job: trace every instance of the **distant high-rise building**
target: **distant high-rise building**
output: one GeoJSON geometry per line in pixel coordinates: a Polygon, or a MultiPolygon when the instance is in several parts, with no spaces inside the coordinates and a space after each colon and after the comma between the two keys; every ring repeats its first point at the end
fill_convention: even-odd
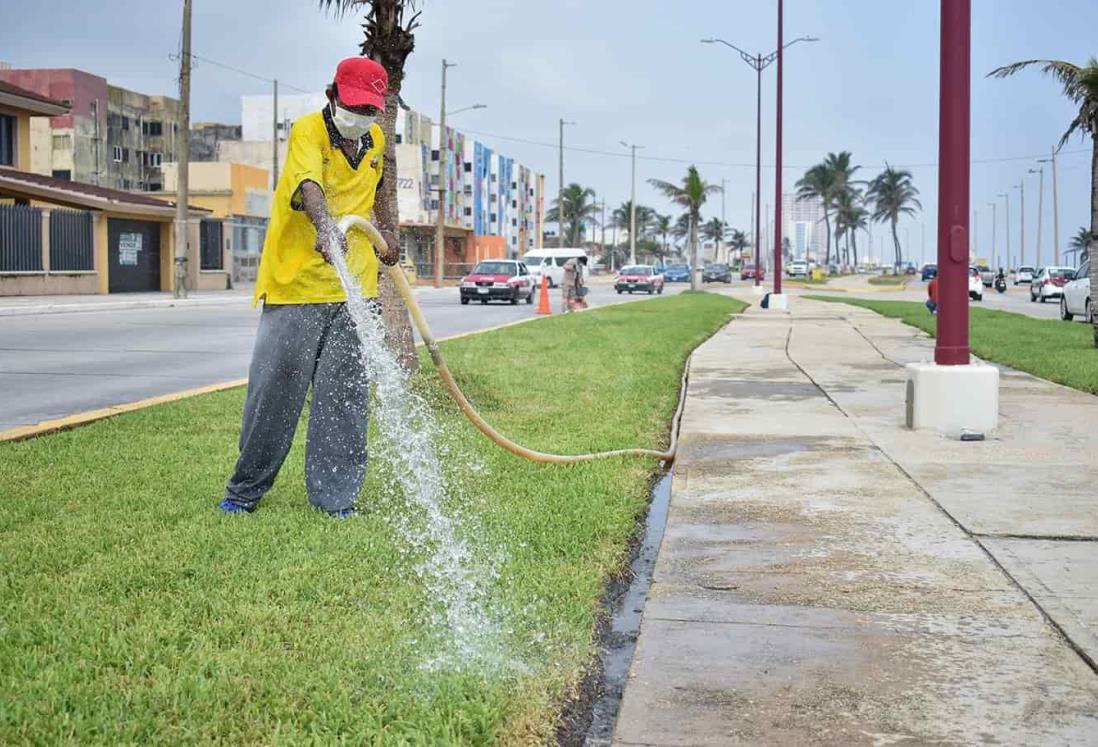
{"type": "Polygon", "coordinates": [[[782,235],[790,239],[794,259],[824,260],[826,231],[822,201],[816,197],[800,200],[792,193],[783,193],[782,208],[782,235]]]}

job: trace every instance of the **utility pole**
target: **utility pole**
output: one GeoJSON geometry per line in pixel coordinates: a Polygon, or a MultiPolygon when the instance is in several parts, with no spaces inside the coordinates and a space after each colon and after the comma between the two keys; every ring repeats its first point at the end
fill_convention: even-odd
{"type": "Polygon", "coordinates": [[[435,246],[434,287],[439,288],[443,287],[445,252],[445,227],[447,184],[447,162],[448,148],[446,126],[446,77],[448,68],[456,66],[456,63],[448,63],[444,57],[441,64],[441,94],[439,132],[438,205],[435,246]]]}
{"type": "Polygon", "coordinates": [[[1056,159],[1056,150],[1054,146],[1051,151],[1050,159],[1039,159],[1038,163],[1051,163],[1052,171],[1053,220],[1054,232],[1054,256],[1056,265],[1060,264],[1059,216],[1058,211],[1057,188],[1056,159]]]}
{"type": "Polygon", "coordinates": [[[1025,224],[1024,179],[1016,186],[1020,191],[1020,259],[1018,264],[1024,264],[1025,260],[1024,256],[1025,252],[1025,235],[1024,228],[1025,224]]]}
{"type": "Polygon", "coordinates": [[[563,228],[564,218],[563,199],[564,179],[563,164],[564,166],[563,149],[563,133],[565,125],[575,125],[575,121],[565,121],[562,117],[559,121],[559,145],[558,154],[559,158],[558,169],[558,198],[557,202],[558,216],[558,239],[557,244],[558,248],[564,248],[564,232],[563,228]]]}
{"type": "Polygon", "coordinates": [[[605,258],[606,253],[605,244],[605,240],[606,226],[605,221],[606,207],[605,198],[603,198],[601,202],[601,219],[600,221],[601,225],[600,248],[605,258]]]}
{"type": "Polygon", "coordinates": [[[191,71],[191,18],[192,4],[191,0],[184,0],[180,64],[180,100],[178,112],[178,128],[181,139],[178,152],[177,169],[175,234],[175,274],[172,295],[176,298],[186,298],[187,294],[185,286],[187,270],[187,256],[189,184],[189,122],[191,71]]]}
{"type": "MultiPolygon", "coordinates": [[[[998,196],[1005,199],[1006,218],[1005,219],[1006,252],[1006,256],[1008,257],[1008,262],[1011,253],[1010,238],[1009,201],[1009,192],[1005,193],[1000,193],[998,196]]],[[[996,260],[1000,259],[998,256],[996,260]]],[[[996,263],[999,264],[997,260],[996,263]]]]}
{"type": "MultiPolygon", "coordinates": [[[[749,221],[752,221],[753,227],[751,234],[751,238],[752,244],[758,244],[759,240],[758,231],[758,217],[756,211],[757,199],[757,195],[754,191],[751,196],[751,210],[749,216],[749,221]]],[[[738,258],[742,267],[742,248],[741,253],[738,258]]]]}
{"type": "MultiPolygon", "coordinates": [[[[717,244],[717,258],[719,261],[719,255],[721,247],[721,239],[726,228],[725,195],[726,178],[721,178],[721,219],[722,227],[721,232],[722,236],[718,237],[717,244]]],[[[726,261],[730,258],[726,257],[726,261]]]]}
{"type": "Polygon", "coordinates": [[[1041,260],[1042,237],[1043,223],[1043,166],[1038,169],[1029,169],[1027,173],[1037,173],[1039,176],[1039,197],[1038,206],[1037,229],[1036,252],[1035,266],[1040,268],[1041,260]]]}
{"type": "Polygon", "coordinates": [[[635,241],[636,225],[636,197],[635,193],[636,181],[636,149],[644,147],[634,144],[630,144],[623,141],[619,141],[623,147],[631,148],[631,176],[630,209],[630,264],[636,264],[636,245],[635,241]]]}
{"type": "Polygon", "coordinates": [[[782,220],[782,179],[783,85],[783,0],[777,0],[777,57],[776,80],[776,101],[775,118],[776,122],[775,193],[775,212],[773,278],[774,295],[780,298],[782,294],[782,258],[781,254],[782,220]]]}
{"type": "Polygon", "coordinates": [[[997,202],[990,202],[986,204],[991,207],[993,212],[992,227],[992,249],[990,254],[993,264],[996,250],[997,212],[997,202]]]}
{"type": "Polygon", "coordinates": [[[279,137],[278,96],[278,82],[276,78],[273,81],[273,115],[272,119],[273,123],[273,141],[272,164],[272,192],[277,186],[279,175],[279,137]]]}

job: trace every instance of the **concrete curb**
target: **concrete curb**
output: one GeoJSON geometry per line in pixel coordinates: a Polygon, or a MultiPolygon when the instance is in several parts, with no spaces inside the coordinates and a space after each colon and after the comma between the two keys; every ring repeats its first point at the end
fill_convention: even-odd
{"type": "Polygon", "coordinates": [[[160,299],[151,299],[147,300],[92,303],[66,303],[20,306],[0,306],[0,317],[72,313],[82,313],[102,311],[112,311],[147,308],[165,308],[178,306],[182,307],[227,305],[241,302],[250,303],[250,298],[245,296],[237,296],[232,298],[160,299]]]}

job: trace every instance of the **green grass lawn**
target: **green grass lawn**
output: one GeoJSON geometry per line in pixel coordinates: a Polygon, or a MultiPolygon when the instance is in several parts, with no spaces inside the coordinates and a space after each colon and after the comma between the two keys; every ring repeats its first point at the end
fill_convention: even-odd
{"type": "MultiPolygon", "coordinates": [[[[303,426],[276,486],[252,516],[224,516],[214,509],[235,459],[243,390],[232,390],[151,408],[62,433],[0,446],[2,569],[0,632],[0,743],[469,744],[551,741],[556,715],[593,660],[599,597],[609,577],[621,570],[638,519],[645,510],[653,461],[619,459],[566,467],[538,465],[515,458],[485,441],[450,403],[424,355],[425,367],[414,381],[436,410],[447,452],[446,471],[458,489],[449,508],[460,515],[475,556],[496,566],[485,594],[500,629],[496,639],[498,665],[429,664],[445,652],[445,637],[428,623],[432,597],[396,527],[412,512],[385,479],[385,465],[373,461],[356,519],[340,523],[310,510],[303,489],[303,426]]],[[[688,293],[544,320],[444,343],[443,350],[467,395],[499,430],[538,450],[570,452],[666,444],[685,357],[743,305],[718,295],[688,293]]]]}
{"type": "Polygon", "coordinates": [[[868,280],[869,285],[888,286],[899,286],[906,285],[910,276],[896,275],[879,275],[877,276],[871,276],[868,280]]]}
{"type": "MultiPolygon", "coordinates": [[[[973,354],[985,360],[992,361],[1089,393],[1098,394],[1098,349],[1094,348],[1092,327],[1084,324],[1033,318],[1026,315],[974,307],[970,309],[970,346],[973,354]]],[[[883,301],[821,296],[805,296],[813,300],[843,303],[864,307],[923,330],[933,336],[936,331],[936,318],[929,314],[923,303],[904,301],[883,301]]]]}

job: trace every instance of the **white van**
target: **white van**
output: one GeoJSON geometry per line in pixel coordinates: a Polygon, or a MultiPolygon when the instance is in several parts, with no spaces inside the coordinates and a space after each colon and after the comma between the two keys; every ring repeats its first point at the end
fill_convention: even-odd
{"type": "Polygon", "coordinates": [[[536,285],[540,287],[542,272],[548,277],[550,287],[559,286],[563,279],[563,266],[568,260],[582,256],[588,256],[583,248],[556,248],[535,250],[528,253],[521,258],[535,281],[536,285]]]}

